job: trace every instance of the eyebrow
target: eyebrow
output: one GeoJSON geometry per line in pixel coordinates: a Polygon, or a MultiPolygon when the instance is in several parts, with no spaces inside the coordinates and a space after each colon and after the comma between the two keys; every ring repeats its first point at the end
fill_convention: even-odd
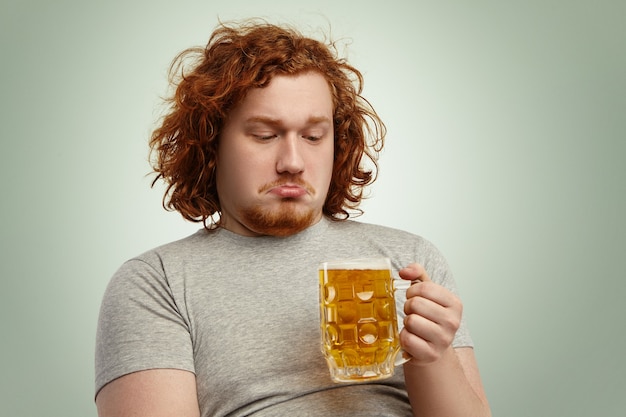
{"type": "MultiPolygon", "coordinates": [[[[248,124],[259,123],[265,124],[271,126],[277,126],[281,125],[281,120],[269,117],[261,116],[255,116],[249,118],[244,121],[248,124]]],[[[306,125],[312,125],[324,123],[331,123],[331,119],[325,116],[310,116],[307,120],[306,125]]]]}

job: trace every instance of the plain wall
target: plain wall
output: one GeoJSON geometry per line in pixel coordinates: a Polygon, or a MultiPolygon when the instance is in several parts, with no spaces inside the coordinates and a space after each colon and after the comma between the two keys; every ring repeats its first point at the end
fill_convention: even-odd
{"type": "Polygon", "coordinates": [[[429,238],[446,254],[460,287],[484,382],[495,416],[518,417],[591,416],[622,417],[626,408],[625,276],[622,265],[626,248],[626,171],[624,161],[626,154],[626,3],[621,1],[273,1],[233,0],[225,1],[3,1],[0,7],[0,176],[2,180],[0,294],[0,416],[96,416],[93,400],[93,359],[95,328],[101,296],[111,275],[124,260],[153,247],[191,233],[199,227],[161,209],[162,186],[150,189],[147,140],[161,109],[159,97],[167,92],[166,73],[171,59],[184,48],[205,44],[217,21],[257,16],[301,26],[307,34],[331,28],[333,38],[347,40],[347,58],[365,74],[365,93],[388,126],[387,146],[380,159],[380,177],[363,206],[367,213],[359,220],[405,229],[429,238]]]}

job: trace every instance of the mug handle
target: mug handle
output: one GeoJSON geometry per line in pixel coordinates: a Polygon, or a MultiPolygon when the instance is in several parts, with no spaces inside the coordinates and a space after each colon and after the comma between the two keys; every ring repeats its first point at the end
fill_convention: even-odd
{"type": "MultiPolygon", "coordinates": [[[[411,281],[402,279],[395,279],[395,277],[392,281],[393,285],[393,292],[402,290],[406,291],[409,287],[415,283],[420,281],[419,279],[411,281]]],[[[412,356],[401,348],[396,355],[394,362],[394,365],[397,366],[401,365],[411,360],[412,356]]]]}

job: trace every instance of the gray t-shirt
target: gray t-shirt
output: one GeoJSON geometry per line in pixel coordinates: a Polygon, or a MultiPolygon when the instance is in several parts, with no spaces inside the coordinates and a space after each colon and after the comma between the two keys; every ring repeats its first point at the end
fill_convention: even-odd
{"type": "MultiPolygon", "coordinates": [[[[434,281],[456,292],[455,283],[444,258],[432,244],[421,237],[390,228],[352,221],[332,221],[325,219],[297,235],[284,238],[241,236],[222,229],[209,232],[203,229],[188,237],[157,248],[128,261],[115,273],[105,293],[99,319],[96,348],[96,392],[115,378],[140,370],[166,368],[188,370],[196,374],[198,399],[202,416],[404,416],[411,415],[402,369],[398,366],[393,378],[365,384],[337,384],[332,382],[320,346],[318,294],[318,266],[322,261],[360,257],[390,257],[395,277],[400,269],[412,262],[421,263],[434,281]]],[[[452,345],[456,347],[474,346],[463,322],[452,345]]],[[[398,314],[403,317],[404,293],[399,291],[398,314]]]]}

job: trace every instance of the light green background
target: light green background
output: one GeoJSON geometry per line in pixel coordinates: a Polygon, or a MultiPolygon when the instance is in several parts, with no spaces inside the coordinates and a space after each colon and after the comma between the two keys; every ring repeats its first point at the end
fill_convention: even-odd
{"type": "Polygon", "coordinates": [[[626,352],[623,261],[626,253],[626,137],[626,2],[620,1],[294,1],[170,1],[2,0],[0,12],[0,176],[2,180],[0,294],[0,416],[96,416],[92,398],[94,334],[100,299],[111,274],[126,258],[197,229],[159,207],[162,188],[149,189],[146,141],[159,111],[159,95],[166,93],[166,70],[175,54],[186,47],[204,44],[219,17],[225,20],[258,15],[307,27],[331,27],[334,37],[349,40],[348,57],[366,76],[366,94],[388,125],[388,144],[381,160],[381,176],[366,204],[363,220],[403,228],[428,237],[445,252],[457,278],[477,347],[476,352],[495,416],[510,417],[623,416],[626,409],[626,352]]]}

